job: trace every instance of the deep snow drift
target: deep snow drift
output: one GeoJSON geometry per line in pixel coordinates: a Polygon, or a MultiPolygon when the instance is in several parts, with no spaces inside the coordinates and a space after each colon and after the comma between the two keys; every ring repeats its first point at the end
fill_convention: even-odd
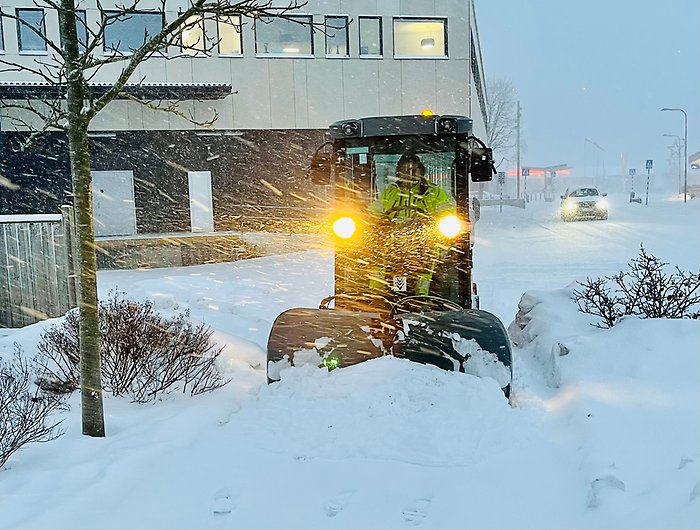
{"type": "MultiPolygon", "coordinates": [[[[313,307],[332,289],[332,253],[320,250],[227,264],[144,271],[104,271],[99,276],[101,296],[116,288],[137,299],[150,298],[165,315],[189,309],[192,319],[205,321],[215,329],[214,341],[226,348],[220,366],[232,380],[225,388],[194,398],[172,395],[157,404],[139,405],[106,396],[107,438],[94,440],[80,435],[79,400],[74,394],[63,425],[66,434],[51,443],[29,446],[14,455],[0,472],[0,529],[388,528],[600,529],[697,529],[700,521],[700,321],[629,319],[606,331],[589,325],[596,319],[578,312],[570,297],[576,281],[618,272],[638,253],[640,243],[664,261],[695,271],[700,263],[700,236],[694,228],[700,220],[700,201],[682,202],[655,196],[647,208],[612,196],[609,222],[561,223],[554,203],[531,203],[526,210],[485,209],[477,227],[476,272],[483,307],[500,317],[521,347],[515,349],[513,394],[510,406],[493,379],[447,372],[388,357],[332,372],[308,366],[283,370],[281,383],[266,385],[263,350],[272,321],[282,310],[295,306],[313,307]]],[[[48,322],[20,330],[0,330],[0,354],[10,353],[15,340],[30,354],[48,322]]]]}

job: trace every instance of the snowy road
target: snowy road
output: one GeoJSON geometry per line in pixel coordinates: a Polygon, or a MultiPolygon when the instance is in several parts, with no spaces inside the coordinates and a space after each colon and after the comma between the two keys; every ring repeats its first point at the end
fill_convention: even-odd
{"type": "MultiPolygon", "coordinates": [[[[648,207],[612,198],[609,222],[562,223],[556,216],[556,203],[532,203],[526,210],[486,208],[479,223],[475,261],[482,308],[494,312],[508,326],[525,291],[538,303],[533,313],[538,335],[528,349],[516,349],[513,407],[509,406],[495,381],[440,370],[388,357],[329,373],[310,366],[287,370],[280,384],[266,385],[263,350],[272,321],[279,312],[293,306],[313,307],[332,290],[332,259],[329,251],[312,251],[234,263],[145,271],[104,271],[98,276],[102,297],[115,287],[136,298],[150,298],[165,314],[189,310],[192,318],[204,320],[215,329],[214,339],[225,347],[223,367],[232,381],[224,389],[192,399],[176,396],[144,407],[107,397],[107,438],[98,441],[80,436],[77,395],[65,420],[66,435],[51,443],[30,447],[18,454],[0,474],[0,529],[317,529],[395,528],[458,529],[696,529],[700,522],[699,321],[625,321],[611,330],[593,329],[568,298],[572,281],[618,272],[638,253],[640,243],[663,260],[696,271],[700,262],[700,204],[654,199],[648,207]],[[572,353],[558,359],[549,358],[550,347],[561,340],[572,353]]],[[[0,352],[10,350],[13,339],[30,351],[41,330],[40,325],[16,331],[0,343],[0,352]]]]}

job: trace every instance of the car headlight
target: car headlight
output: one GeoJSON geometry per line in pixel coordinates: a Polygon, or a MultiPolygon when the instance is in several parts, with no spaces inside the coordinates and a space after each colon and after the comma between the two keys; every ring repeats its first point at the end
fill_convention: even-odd
{"type": "Polygon", "coordinates": [[[567,210],[573,210],[577,208],[577,204],[575,201],[571,200],[566,200],[564,203],[564,208],[567,210]]]}
{"type": "Polygon", "coordinates": [[[440,220],[438,224],[438,228],[441,233],[446,237],[450,238],[454,238],[463,231],[463,222],[455,215],[447,215],[440,220]]]}
{"type": "Polygon", "coordinates": [[[356,224],[353,218],[349,217],[341,217],[334,221],[332,226],[335,234],[339,237],[343,239],[347,239],[351,238],[354,234],[356,230],[356,224]]]}
{"type": "Polygon", "coordinates": [[[596,202],[596,208],[601,209],[606,209],[608,208],[608,204],[607,200],[603,199],[602,199],[596,202]]]}

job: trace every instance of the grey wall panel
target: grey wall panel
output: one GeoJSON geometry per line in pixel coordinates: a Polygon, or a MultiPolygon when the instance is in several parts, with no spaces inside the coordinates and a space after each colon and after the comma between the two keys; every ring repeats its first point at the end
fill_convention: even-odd
{"type": "Polygon", "coordinates": [[[135,104],[120,100],[110,102],[103,111],[97,114],[90,123],[90,130],[128,130],[129,126],[128,114],[127,107],[135,104]]]}
{"type": "Polygon", "coordinates": [[[306,60],[293,60],[294,70],[294,86],[295,122],[297,128],[307,128],[309,125],[309,112],[308,81],[307,76],[309,62],[306,60]]]}
{"type": "Polygon", "coordinates": [[[469,58],[469,42],[467,37],[469,26],[468,18],[465,12],[465,16],[454,16],[449,18],[448,23],[448,55],[451,60],[460,60],[469,58]]]}
{"type": "Polygon", "coordinates": [[[435,63],[437,86],[436,111],[443,114],[450,113],[464,115],[469,115],[468,94],[467,88],[469,81],[468,75],[469,62],[465,60],[459,61],[452,60],[450,61],[436,61],[435,63]]]}
{"type": "MultiPolygon", "coordinates": [[[[170,129],[179,130],[195,129],[195,125],[186,119],[176,114],[168,113],[168,117],[170,122],[170,129]]],[[[183,101],[178,106],[178,111],[185,116],[194,116],[197,120],[195,110],[195,101],[183,101]]]]}
{"type": "Polygon", "coordinates": [[[170,121],[168,113],[144,107],[142,111],[144,128],[148,130],[166,130],[170,128],[170,121]]]}
{"type": "Polygon", "coordinates": [[[233,88],[238,93],[234,96],[233,105],[236,128],[269,128],[273,127],[271,120],[270,95],[269,59],[253,59],[236,62],[239,66],[232,72],[233,88]]]}
{"type": "Polygon", "coordinates": [[[143,113],[144,107],[140,104],[130,104],[126,106],[128,121],[128,125],[130,130],[144,130],[144,125],[143,113]]]}
{"type": "Polygon", "coordinates": [[[355,13],[361,15],[366,15],[377,14],[379,8],[383,12],[386,8],[386,4],[391,3],[391,0],[341,0],[341,13],[355,13]]]}
{"type": "Polygon", "coordinates": [[[349,2],[343,2],[340,0],[318,0],[310,3],[305,9],[307,12],[320,13],[339,14],[344,12],[343,9],[347,9],[349,7],[341,5],[349,2]]]}
{"type": "Polygon", "coordinates": [[[213,125],[213,129],[226,130],[234,128],[233,109],[233,103],[232,99],[236,96],[229,96],[221,100],[196,101],[194,104],[196,120],[202,123],[212,119],[214,116],[218,116],[213,125]]]}
{"type": "Polygon", "coordinates": [[[344,61],[343,70],[345,102],[344,111],[347,118],[379,115],[380,111],[379,98],[379,78],[377,61],[359,59],[344,61]]]}
{"type": "Polygon", "coordinates": [[[326,128],[328,124],[343,118],[345,113],[344,108],[343,73],[343,61],[336,60],[334,61],[309,61],[307,69],[309,104],[309,127],[314,128],[326,128]]]}
{"type": "Polygon", "coordinates": [[[192,82],[197,83],[231,83],[231,71],[236,68],[237,63],[246,59],[240,58],[213,57],[207,58],[190,58],[192,71],[192,82]]]}
{"type": "Polygon", "coordinates": [[[276,128],[295,128],[295,103],[294,80],[294,60],[286,59],[269,59],[269,87],[271,115],[272,122],[276,128]]]}
{"type": "Polygon", "coordinates": [[[138,67],[132,79],[140,80],[144,78],[144,82],[149,83],[155,83],[167,81],[167,72],[166,63],[172,62],[161,58],[155,58],[155,57],[148,60],[138,67]]]}
{"type": "Polygon", "coordinates": [[[192,82],[192,68],[191,59],[168,60],[165,66],[167,81],[169,83],[188,83],[192,82]]]}
{"type": "Polygon", "coordinates": [[[436,82],[435,61],[431,60],[417,60],[415,61],[402,61],[402,67],[401,78],[403,98],[402,99],[402,114],[418,114],[424,109],[436,109],[436,95],[437,87],[436,82]]]}
{"type": "Polygon", "coordinates": [[[402,112],[402,98],[403,96],[401,82],[401,63],[397,61],[378,61],[379,83],[379,103],[380,105],[379,114],[388,116],[395,115],[400,115],[402,112]]]}
{"type": "MultiPolygon", "coordinates": [[[[431,16],[436,14],[436,4],[437,0],[400,0],[400,12],[397,14],[406,15],[415,15],[424,16],[422,15],[431,16]]],[[[439,12],[441,6],[437,8],[439,12]]]]}

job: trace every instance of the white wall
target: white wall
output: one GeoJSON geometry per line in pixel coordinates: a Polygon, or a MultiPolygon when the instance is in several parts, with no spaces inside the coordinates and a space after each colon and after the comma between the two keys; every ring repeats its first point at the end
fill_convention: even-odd
{"type": "MultiPolygon", "coordinates": [[[[325,59],[325,35],[316,31],[314,58],[261,58],[255,56],[255,36],[250,22],[243,27],[243,57],[191,57],[171,60],[155,57],[140,67],[132,79],[153,83],[230,83],[236,93],[222,100],[186,104],[184,108],[193,110],[197,119],[206,119],[214,108],[220,113],[216,129],[299,128],[322,128],[339,119],[376,115],[416,114],[427,107],[439,114],[471,114],[478,134],[483,134],[483,122],[475,89],[470,85],[469,2],[465,0],[310,0],[302,12],[314,15],[314,21],[321,24],[324,14],[345,14],[354,19],[349,28],[350,59],[325,59]],[[440,16],[448,19],[448,59],[393,59],[392,20],[394,16],[440,16]],[[379,59],[359,58],[359,38],[356,18],[360,15],[379,15],[383,17],[384,58],[379,59]]],[[[193,125],[180,118],[140,108],[131,103],[119,101],[110,104],[91,127],[96,130],[149,129],[192,129],[193,125]]],[[[38,57],[18,54],[14,20],[3,19],[5,59],[31,62],[38,57]]],[[[120,65],[111,65],[94,78],[94,82],[111,82],[120,69],[120,65]]],[[[47,11],[47,33],[58,41],[57,13],[47,11]]],[[[33,80],[26,74],[0,72],[0,82],[33,80]]],[[[20,5],[35,7],[30,0],[0,1],[6,12],[20,5]]],[[[80,6],[87,9],[88,24],[97,24],[99,14],[87,1],[80,6]]],[[[175,18],[180,2],[168,2],[167,18],[175,18]]]]}

